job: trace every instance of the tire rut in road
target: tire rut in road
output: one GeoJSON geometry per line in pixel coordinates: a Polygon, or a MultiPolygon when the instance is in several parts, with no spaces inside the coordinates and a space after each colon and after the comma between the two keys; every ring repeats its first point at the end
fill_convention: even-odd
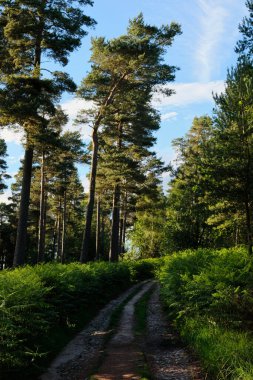
{"type": "Polygon", "coordinates": [[[144,357],[142,351],[136,341],[134,334],[134,321],[135,305],[143,296],[147,292],[155,285],[152,281],[143,287],[125,306],[120,319],[117,333],[112,338],[108,344],[105,353],[104,361],[96,373],[91,378],[94,380],[117,380],[128,379],[137,380],[141,379],[141,375],[139,373],[139,368],[143,366],[145,363],[144,357]]]}

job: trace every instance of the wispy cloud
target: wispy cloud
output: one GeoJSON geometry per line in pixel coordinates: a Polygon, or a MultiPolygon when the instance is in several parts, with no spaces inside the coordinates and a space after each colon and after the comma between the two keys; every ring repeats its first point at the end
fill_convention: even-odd
{"type": "Polygon", "coordinates": [[[217,66],[218,58],[221,44],[226,28],[227,19],[229,14],[225,3],[218,0],[197,0],[200,11],[199,20],[200,29],[199,40],[196,47],[195,55],[195,59],[197,62],[197,74],[199,81],[206,82],[211,80],[213,72],[217,66]]]}
{"type": "Polygon", "coordinates": [[[179,107],[193,104],[195,103],[212,102],[213,98],[212,93],[220,93],[225,89],[224,81],[211,81],[207,83],[200,83],[196,82],[190,83],[182,83],[172,84],[168,86],[168,87],[176,91],[175,95],[169,96],[159,95],[155,94],[153,100],[153,105],[158,108],[162,107],[169,106],[179,107]]]}
{"type": "Polygon", "coordinates": [[[10,202],[11,201],[7,198],[11,197],[12,193],[11,195],[11,190],[7,190],[2,194],[0,194],[0,203],[4,203],[9,204],[10,202]]]}
{"type": "Polygon", "coordinates": [[[19,144],[19,146],[22,142],[24,135],[21,131],[17,132],[12,129],[5,127],[1,129],[0,130],[0,138],[4,139],[7,143],[12,143],[19,144]]]}
{"type": "Polygon", "coordinates": [[[86,101],[82,99],[75,98],[61,104],[61,106],[64,112],[68,115],[69,119],[68,124],[64,127],[64,131],[65,130],[79,131],[84,139],[90,140],[90,129],[88,125],[89,124],[85,124],[79,125],[81,124],[75,124],[75,120],[77,117],[78,113],[82,110],[87,110],[87,111],[92,108],[92,102],[86,101]]]}
{"type": "Polygon", "coordinates": [[[170,120],[173,119],[174,121],[178,114],[177,112],[176,112],[169,112],[161,115],[161,120],[164,121],[170,120]]]}

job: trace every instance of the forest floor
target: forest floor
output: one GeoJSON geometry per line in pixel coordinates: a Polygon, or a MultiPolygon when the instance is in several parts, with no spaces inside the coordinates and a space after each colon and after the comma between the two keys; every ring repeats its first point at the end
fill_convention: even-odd
{"type": "Polygon", "coordinates": [[[178,336],[164,315],[159,297],[159,288],[157,284],[151,281],[147,281],[140,286],[136,286],[130,289],[118,298],[107,305],[99,314],[64,350],[53,362],[47,372],[39,378],[43,380],[119,380],[123,379],[186,380],[204,380],[199,363],[183,344],[178,336]],[[136,304],[146,297],[144,329],[138,332],[136,328],[136,304]]]}

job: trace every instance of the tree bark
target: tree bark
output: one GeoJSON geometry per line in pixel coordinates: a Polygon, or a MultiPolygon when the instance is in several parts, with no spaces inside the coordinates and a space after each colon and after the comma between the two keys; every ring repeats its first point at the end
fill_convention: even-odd
{"type": "Polygon", "coordinates": [[[45,250],[45,221],[46,217],[45,202],[45,154],[43,150],[42,154],[41,165],[41,176],[40,197],[40,209],[39,224],[38,245],[38,262],[44,262],[45,250]]]}
{"type": "Polygon", "coordinates": [[[54,260],[56,259],[56,250],[57,234],[58,218],[55,221],[53,231],[52,248],[52,255],[51,259],[54,260]]]}
{"type": "Polygon", "coordinates": [[[24,264],[26,247],[27,233],[28,214],[29,208],[30,195],[31,179],[32,174],[33,152],[33,148],[28,146],[25,151],[24,161],[23,166],[23,174],[22,185],[20,206],[16,242],[14,257],[13,266],[16,267],[24,264]]]}
{"type": "Polygon", "coordinates": [[[96,230],[96,260],[99,260],[100,256],[100,247],[101,229],[101,225],[100,221],[101,217],[101,212],[100,199],[98,196],[97,201],[97,213],[96,230]]]}
{"type": "Polygon", "coordinates": [[[97,171],[98,151],[98,133],[97,128],[94,128],[92,136],[93,150],[91,168],[90,180],[89,197],[87,206],[86,217],[86,222],[84,234],[80,259],[81,263],[92,261],[94,260],[95,256],[90,252],[89,247],[90,247],[91,229],[92,220],[94,205],[95,198],[96,176],[97,171]]]}
{"type": "Polygon", "coordinates": [[[124,252],[122,252],[123,242],[123,229],[124,221],[123,214],[124,213],[120,212],[120,216],[119,229],[119,255],[124,252]]]}
{"type": "Polygon", "coordinates": [[[111,88],[107,96],[99,110],[93,126],[92,142],[93,146],[92,158],[90,180],[89,197],[87,205],[86,216],[86,221],[81,251],[80,260],[81,263],[93,261],[96,256],[89,251],[91,233],[91,229],[93,213],[95,197],[96,178],[98,157],[98,129],[104,116],[104,111],[107,107],[113,100],[115,94],[118,88],[123,80],[127,76],[128,72],[124,72],[116,82],[112,84],[111,88]]]}
{"type": "Polygon", "coordinates": [[[101,217],[102,221],[101,219],[101,236],[100,253],[100,257],[103,257],[101,258],[105,259],[105,217],[103,211],[101,217]]]}
{"type": "Polygon", "coordinates": [[[111,237],[110,252],[109,259],[112,263],[118,261],[119,249],[119,225],[120,217],[119,219],[120,213],[120,188],[119,184],[116,184],[114,189],[113,202],[112,218],[111,237]]]}
{"type": "Polygon", "coordinates": [[[57,232],[57,261],[61,261],[61,224],[62,226],[61,219],[61,212],[62,214],[61,207],[61,200],[60,198],[59,205],[58,217],[57,232]]]}
{"type": "Polygon", "coordinates": [[[248,199],[247,198],[245,202],[246,220],[247,231],[248,247],[248,251],[249,255],[252,255],[252,251],[253,243],[252,235],[251,218],[251,212],[248,199]]]}
{"type": "Polygon", "coordinates": [[[125,253],[126,251],[125,247],[126,239],[126,229],[127,217],[127,213],[125,209],[124,213],[123,224],[122,245],[122,253],[125,253]]]}
{"type": "Polygon", "coordinates": [[[65,247],[66,229],[67,211],[67,192],[66,188],[64,192],[63,209],[62,226],[61,246],[61,263],[64,263],[65,261],[65,247]]]}

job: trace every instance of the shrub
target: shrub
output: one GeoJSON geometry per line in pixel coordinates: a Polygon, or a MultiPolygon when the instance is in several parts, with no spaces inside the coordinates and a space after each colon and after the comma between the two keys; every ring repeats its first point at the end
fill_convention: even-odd
{"type": "Polygon", "coordinates": [[[253,283],[252,258],[248,256],[246,249],[240,247],[238,248],[217,250],[201,249],[195,251],[189,250],[175,254],[165,259],[165,264],[160,273],[159,277],[162,287],[161,293],[168,313],[174,320],[182,335],[198,352],[210,376],[215,379],[225,379],[242,380],[249,379],[253,371],[253,347],[252,328],[253,306],[253,283]]]}

